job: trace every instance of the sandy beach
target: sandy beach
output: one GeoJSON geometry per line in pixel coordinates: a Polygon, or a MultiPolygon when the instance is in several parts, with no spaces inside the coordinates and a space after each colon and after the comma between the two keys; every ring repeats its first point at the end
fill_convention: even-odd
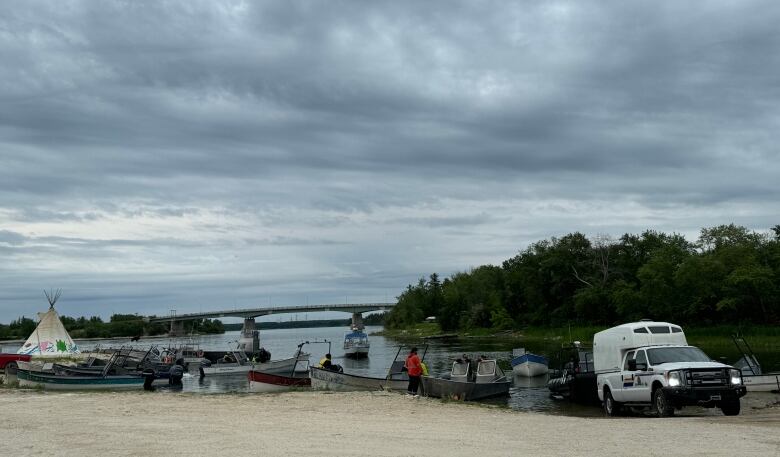
{"type": "Polygon", "coordinates": [[[0,436],[4,456],[27,456],[251,455],[396,456],[437,455],[460,456],[489,455],[624,455],[638,453],[645,455],[778,455],[780,451],[780,396],[768,394],[743,403],[744,415],[729,418],[713,414],[665,419],[643,418],[579,418],[513,411],[505,408],[456,403],[383,392],[359,393],[331,393],[297,392],[274,395],[201,395],[162,393],[62,393],[0,389],[0,436]]]}

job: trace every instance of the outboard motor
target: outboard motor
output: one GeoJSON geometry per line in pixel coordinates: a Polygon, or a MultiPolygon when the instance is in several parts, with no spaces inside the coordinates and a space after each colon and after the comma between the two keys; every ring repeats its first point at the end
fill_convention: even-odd
{"type": "Polygon", "coordinates": [[[211,365],[211,362],[208,360],[203,360],[200,365],[199,368],[199,373],[201,378],[203,378],[205,377],[205,373],[203,369],[204,365],[205,366],[207,367],[211,365]]]}
{"type": "Polygon", "coordinates": [[[156,377],[155,371],[149,368],[144,370],[143,370],[141,374],[144,378],[144,382],[143,387],[145,391],[154,391],[155,389],[153,385],[152,385],[156,377]]]}
{"type": "Polygon", "coordinates": [[[182,386],[182,380],[184,372],[183,359],[178,359],[174,365],[169,369],[169,386],[182,386]]]}

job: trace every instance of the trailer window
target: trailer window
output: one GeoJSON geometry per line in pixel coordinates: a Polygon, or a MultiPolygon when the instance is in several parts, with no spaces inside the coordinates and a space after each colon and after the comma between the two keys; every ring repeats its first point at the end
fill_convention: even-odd
{"type": "Polygon", "coordinates": [[[666,334],[670,333],[670,328],[667,326],[650,326],[649,329],[651,333],[656,334],[666,334]]]}
{"type": "Polygon", "coordinates": [[[672,329],[672,333],[682,333],[682,329],[679,327],[674,327],[673,325],[672,329]]]}
{"type": "Polygon", "coordinates": [[[641,328],[636,328],[632,331],[635,333],[648,333],[648,332],[647,328],[643,327],[639,327],[641,328]]]}

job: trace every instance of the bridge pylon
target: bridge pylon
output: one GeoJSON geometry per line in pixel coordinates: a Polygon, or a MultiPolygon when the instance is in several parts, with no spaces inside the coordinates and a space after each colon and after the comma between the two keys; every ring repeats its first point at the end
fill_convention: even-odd
{"type": "Polygon", "coordinates": [[[260,351],[260,345],[259,332],[257,329],[255,319],[252,317],[245,317],[243,327],[238,342],[238,348],[247,353],[254,353],[260,351]]]}
{"type": "Polygon", "coordinates": [[[362,313],[356,312],[352,314],[352,318],[351,329],[354,330],[360,331],[364,329],[364,327],[362,313]]]}

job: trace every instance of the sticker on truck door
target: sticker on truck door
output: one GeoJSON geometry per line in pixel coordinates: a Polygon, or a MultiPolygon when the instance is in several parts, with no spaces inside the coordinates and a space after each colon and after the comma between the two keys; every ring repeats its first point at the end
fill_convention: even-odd
{"type": "Polygon", "coordinates": [[[623,385],[624,388],[630,387],[634,387],[635,379],[633,374],[629,375],[622,375],[623,385]]]}

